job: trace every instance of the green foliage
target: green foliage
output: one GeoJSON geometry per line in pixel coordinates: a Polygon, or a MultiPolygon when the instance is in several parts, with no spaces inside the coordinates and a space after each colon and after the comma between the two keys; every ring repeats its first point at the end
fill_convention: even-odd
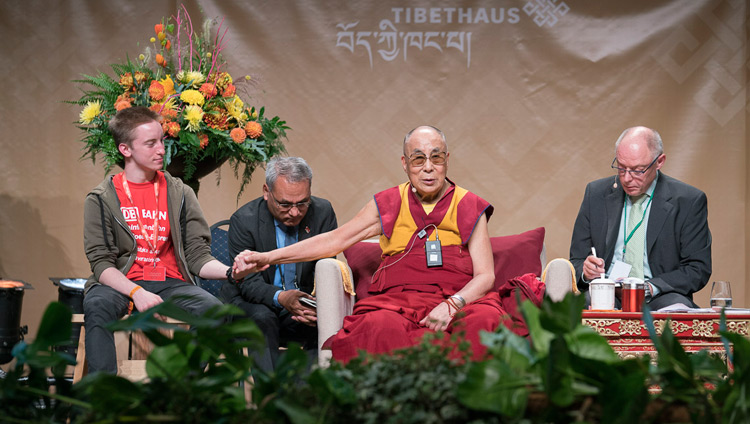
{"type": "Polygon", "coordinates": [[[718,386],[713,394],[713,398],[721,410],[722,422],[735,424],[750,422],[750,342],[747,338],[737,334],[724,331],[720,335],[733,344],[733,353],[731,357],[733,369],[730,375],[718,386]]]}
{"type": "Polygon", "coordinates": [[[467,408],[460,403],[457,388],[467,377],[469,362],[468,346],[462,341],[463,335],[446,336],[440,333],[435,335],[427,335],[419,345],[395,351],[389,355],[362,355],[345,365],[334,363],[331,368],[313,371],[308,380],[310,393],[314,394],[314,401],[308,405],[310,412],[319,422],[334,423],[464,423],[480,420],[484,422],[494,422],[498,419],[484,412],[467,408]]]}
{"type": "Polygon", "coordinates": [[[166,420],[185,423],[218,422],[239,422],[248,414],[243,389],[239,383],[248,384],[253,360],[243,353],[243,349],[258,349],[262,345],[263,337],[255,324],[248,320],[235,320],[227,324],[227,317],[240,311],[234,306],[224,305],[201,316],[194,316],[169,302],[165,302],[153,308],[112,324],[111,330],[140,330],[156,345],[145,363],[150,382],[133,383],[123,378],[100,373],[87,376],[76,387],[83,398],[91,404],[91,410],[81,412],[83,421],[114,420],[154,420],[158,415],[166,420]],[[166,323],[155,316],[171,317],[189,325],[191,330],[179,325],[166,323]],[[162,333],[165,328],[175,333],[171,338],[162,333]]]}
{"type": "Polygon", "coordinates": [[[530,333],[530,340],[517,336],[504,327],[492,334],[485,334],[483,339],[493,359],[471,364],[468,378],[459,388],[460,400],[470,407],[497,413],[510,422],[524,422],[530,418],[535,422],[574,422],[583,420],[609,422],[633,422],[639,417],[648,394],[645,385],[646,363],[642,360],[621,361],[603,338],[581,323],[584,297],[568,296],[562,302],[554,303],[546,299],[540,309],[527,302],[520,306],[530,333]],[[623,397],[632,403],[630,408],[622,410],[623,397]]]}
{"type": "Polygon", "coordinates": [[[68,307],[56,302],[49,305],[43,316],[36,339],[32,343],[20,342],[14,346],[12,353],[16,360],[15,365],[8,372],[5,378],[0,378],[0,422],[30,423],[35,422],[64,422],[70,413],[74,405],[85,406],[84,403],[72,397],[73,391],[70,383],[64,379],[65,366],[74,364],[75,360],[68,354],[55,351],[54,347],[70,344],[72,311],[68,307]],[[50,390],[53,384],[55,388],[54,393],[50,390]],[[47,378],[51,375],[52,380],[47,378]]]}
{"type": "MultiPolygon", "coordinates": [[[[719,358],[703,352],[687,355],[667,325],[659,335],[647,310],[643,313],[659,358],[652,364],[649,357],[620,360],[603,338],[581,323],[582,297],[569,296],[557,304],[545,299],[540,309],[526,302],[520,308],[530,332],[528,340],[501,326],[496,332],[481,334],[489,356],[484,361],[470,361],[463,335],[429,335],[418,345],[386,355],[362,355],[345,365],[335,363],[328,369],[310,368],[306,352],[291,345],[272,374],[256,370],[251,359],[241,350],[260,348],[263,338],[255,325],[247,320],[224,321],[238,309],[226,305],[197,318],[168,303],[112,324],[113,330],[142,330],[156,346],[147,362],[148,382],[133,382],[111,375],[89,375],[73,388],[61,378],[64,366],[72,363],[70,356],[52,351],[52,347],[68,342],[70,334],[70,311],[56,303],[49,305],[34,343],[21,343],[13,350],[19,364],[0,383],[3,412],[0,422],[71,422],[118,422],[317,423],[618,423],[649,422],[750,423],[750,341],[739,335],[721,330],[726,345],[733,344],[732,370],[719,358]],[[189,323],[191,331],[157,319],[155,313],[189,323]],[[248,404],[240,383],[252,385],[252,402],[248,404]],[[55,394],[51,394],[45,371],[54,375],[55,394]],[[174,330],[174,337],[164,336],[163,329],[174,330]],[[660,388],[650,395],[648,387],[660,388]]],[[[723,315],[720,328],[727,329],[723,315]]]]}

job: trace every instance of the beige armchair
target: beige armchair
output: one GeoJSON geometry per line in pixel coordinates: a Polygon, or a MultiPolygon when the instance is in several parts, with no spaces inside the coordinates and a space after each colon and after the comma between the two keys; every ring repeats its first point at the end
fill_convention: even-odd
{"type": "MultiPolygon", "coordinates": [[[[344,292],[344,282],[347,278],[358,291],[365,290],[370,281],[363,282],[356,279],[365,279],[375,270],[361,269],[362,256],[366,256],[370,268],[379,261],[379,245],[372,241],[363,241],[344,252],[350,265],[334,259],[325,259],[318,261],[315,271],[315,295],[317,299],[318,329],[318,362],[320,367],[328,367],[332,356],[331,351],[320,349],[325,342],[342,328],[344,318],[352,313],[357,296],[344,292]],[[353,250],[357,250],[357,254],[349,254],[353,250]],[[354,273],[350,264],[355,268],[354,273]]],[[[540,228],[517,235],[491,238],[495,262],[496,286],[507,279],[530,272],[541,276],[546,285],[545,295],[554,300],[559,300],[571,291],[577,291],[572,266],[568,260],[559,258],[553,260],[543,268],[546,261],[546,254],[543,242],[545,228],[540,228]]]]}

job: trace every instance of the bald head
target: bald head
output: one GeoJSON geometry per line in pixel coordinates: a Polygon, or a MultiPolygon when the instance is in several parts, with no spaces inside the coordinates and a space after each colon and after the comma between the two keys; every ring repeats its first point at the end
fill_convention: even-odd
{"type": "Polygon", "coordinates": [[[629,128],[622,132],[615,145],[615,155],[617,156],[622,144],[623,148],[632,149],[638,149],[643,148],[647,149],[652,160],[663,153],[663,144],[660,134],[655,130],[642,126],[637,126],[629,128]]]}
{"type": "Polygon", "coordinates": [[[419,126],[408,132],[404,138],[403,148],[404,156],[409,156],[409,150],[407,146],[409,142],[412,138],[412,136],[429,137],[439,137],[442,142],[442,150],[447,152],[447,142],[444,133],[436,127],[427,125],[423,126],[419,126]]]}
{"type": "Polygon", "coordinates": [[[625,193],[631,196],[640,196],[647,191],[656,177],[659,169],[665,164],[666,157],[663,153],[663,147],[660,135],[654,130],[644,127],[633,127],[624,131],[616,142],[614,166],[618,167],[618,175],[621,186],[625,193]]]}

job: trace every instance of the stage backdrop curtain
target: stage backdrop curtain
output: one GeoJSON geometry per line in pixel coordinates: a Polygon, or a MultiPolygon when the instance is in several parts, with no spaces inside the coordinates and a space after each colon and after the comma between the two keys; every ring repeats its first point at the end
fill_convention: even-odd
{"type": "MultiPolygon", "coordinates": [[[[225,20],[227,46],[223,53],[235,78],[251,75],[250,93],[254,102],[291,125],[287,145],[290,154],[305,157],[314,169],[313,194],[330,199],[342,223],[354,216],[375,192],[406,180],[400,161],[403,135],[417,125],[430,124],[445,130],[450,150],[449,177],[496,206],[489,228],[492,236],[514,234],[541,226],[546,228],[547,257],[567,257],[573,225],[587,181],[611,175],[614,142],[624,128],[642,124],[661,131],[668,159],[662,171],[706,191],[709,201],[709,222],[713,235],[713,277],[732,281],[736,306],[750,307],[750,295],[744,285],[748,273],[747,246],[748,5],[745,1],[723,0],[491,0],[455,1],[335,0],[252,0],[240,2],[193,0],[184,2],[198,26],[203,16],[225,20]]],[[[34,332],[46,304],[58,296],[48,277],[87,276],[90,272],[82,247],[83,197],[105,176],[101,165],[81,160],[81,133],[74,127],[80,108],[62,102],[81,95],[71,80],[100,71],[111,72],[107,65],[137,56],[153,34],[153,27],[162,16],[175,14],[180,2],[70,0],[62,2],[31,0],[0,2],[0,70],[3,99],[0,103],[0,276],[25,280],[36,287],[25,296],[23,320],[34,332]]],[[[263,170],[259,168],[246,192],[236,200],[239,185],[227,164],[217,174],[204,178],[199,197],[209,223],[228,218],[237,207],[261,194],[263,170]]],[[[704,307],[708,304],[708,287],[695,300],[704,307]]]]}

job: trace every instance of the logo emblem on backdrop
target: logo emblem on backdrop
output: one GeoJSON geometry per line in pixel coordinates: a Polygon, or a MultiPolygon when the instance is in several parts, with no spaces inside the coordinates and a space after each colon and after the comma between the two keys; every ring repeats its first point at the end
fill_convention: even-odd
{"type": "Polygon", "coordinates": [[[552,27],[558,22],[559,18],[567,14],[570,9],[563,1],[551,0],[534,0],[526,3],[523,8],[524,12],[529,16],[532,17],[534,22],[540,27],[547,25],[548,27],[552,27]]]}
{"type": "MultiPolygon", "coordinates": [[[[503,8],[437,7],[430,8],[418,7],[395,7],[390,9],[392,16],[381,20],[377,29],[367,30],[359,27],[359,21],[348,23],[337,23],[336,47],[343,47],[354,53],[356,49],[364,49],[367,53],[371,69],[373,65],[373,57],[379,58],[390,63],[400,57],[406,62],[409,56],[430,49],[436,50],[443,54],[457,53],[465,55],[467,69],[471,63],[472,32],[450,30],[453,25],[512,24],[518,23],[523,16],[518,7],[503,8]],[[415,26],[426,30],[412,31],[415,26]]],[[[570,9],[563,1],[553,0],[531,0],[522,7],[525,14],[533,19],[537,26],[554,26],[570,9]]]]}

